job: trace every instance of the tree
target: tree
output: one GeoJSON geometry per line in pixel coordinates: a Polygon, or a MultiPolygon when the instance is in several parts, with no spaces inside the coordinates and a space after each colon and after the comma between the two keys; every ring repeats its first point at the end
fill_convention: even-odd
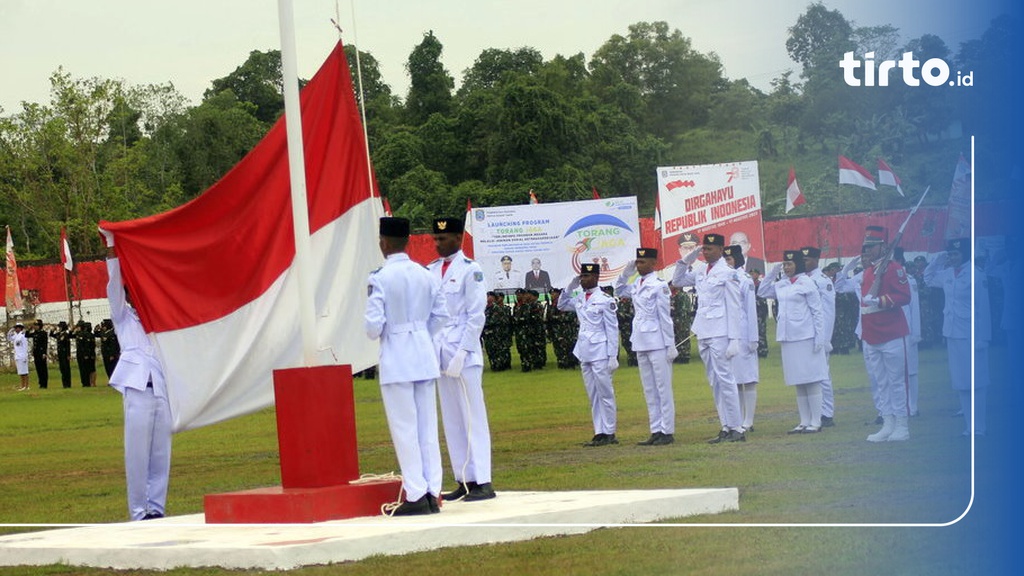
{"type": "Polygon", "coordinates": [[[259,51],[254,49],[243,64],[226,76],[212,81],[211,88],[204,92],[204,101],[213,98],[224,91],[230,90],[238,101],[253,104],[252,114],[263,123],[272,124],[284,110],[283,87],[280,50],[259,51]]]}
{"type": "Polygon", "coordinates": [[[496,88],[507,77],[521,75],[534,75],[540,70],[543,64],[543,59],[540,53],[535,48],[524,47],[514,50],[486,49],[478,56],[473,65],[464,72],[462,85],[459,90],[459,95],[476,90],[496,88]]]}
{"type": "Polygon", "coordinates": [[[411,82],[406,104],[406,109],[411,120],[415,124],[423,123],[433,113],[447,114],[451,108],[454,80],[440,62],[443,46],[431,30],[424,35],[423,41],[413,49],[406,66],[411,82]]]}
{"type": "Polygon", "coordinates": [[[803,66],[805,78],[813,70],[829,64],[837,65],[845,52],[854,50],[853,27],[838,10],[828,10],[821,2],[810,5],[805,13],[798,17],[797,23],[789,29],[789,36],[786,42],[786,50],[792,59],[803,66]]]}

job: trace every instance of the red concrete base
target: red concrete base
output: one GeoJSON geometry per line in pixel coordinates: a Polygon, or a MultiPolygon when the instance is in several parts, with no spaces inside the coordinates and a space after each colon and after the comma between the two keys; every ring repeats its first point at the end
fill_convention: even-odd
{"type": "Polygon", "coordinates": [[[262,488],[236,492],[205,495],[204,500],[205,519],[207,523],[229,524],[240,523],[309,523],[351,518],[381,515],[380,506],[385,503],[397,501],[401,487],[401,480],[389,480],[371,483],[347,484],[314,488],[288,488],[278,487],[262,488]]]}

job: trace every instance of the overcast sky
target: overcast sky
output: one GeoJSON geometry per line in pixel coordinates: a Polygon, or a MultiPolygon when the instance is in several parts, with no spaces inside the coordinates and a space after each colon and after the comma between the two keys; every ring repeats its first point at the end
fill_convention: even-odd
{"type": "MultiPolygon", "coordinates": [[[[788,69],[799,70],[784,51],[788,29],[806,9],[810,0],[511,0],[294,0],[299,74],[311,78],[338,38],[331,21],[339,10],[344,42],[374,54],[395,94],[404,97],[409,84],[404,65],[412,49],[430,29],[444,45],[443,63],[457,81],[483,49],[532,46],[546,58],[583,52],[587,58],[613,34],[626,34],[629,23],[664,20],[690,38],[698,51],[718,53],[730,79],[746,78],[757,87],[768,89],[770,80],[788,69]]],[[[277,0],[0,0],[0,106],[7,115],[21,110],[20,101],[49,103],[49,77],[60,65],[74,77],[121,78],[132,84],[171,83],[190,101],[197,104],[211,80],[227,75],[245,60],[250,51],[280,48],[277,0]]],[[[957,1],[947,0],[825,0],[825,6],[837,9],[859,26],[891,24],[899,28],[905,41],[929,32],[941,36],[955,52],[960,42],[980,36],[994,14],[996,0],[957,1]]]]}

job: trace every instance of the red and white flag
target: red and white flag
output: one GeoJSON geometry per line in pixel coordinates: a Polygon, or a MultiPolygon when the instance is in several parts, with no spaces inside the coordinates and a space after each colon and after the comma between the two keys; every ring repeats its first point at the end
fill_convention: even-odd
{"type": "Polygon", "coordinates": [[[599,200],[600,196],[596,187],[592,186],[592,195],[594,200],[599,200]]]}
{"type": "Polygon", "coordinates": [[[786,214],[795,207],[806,203],[806,200],[799,187],[795,174],[795,170],[791,167],[789,172],[786,196],[786,214]]]}
{"type": "Polygon", "coordinates": [[[840,154],[838,158],[839,164],[839,184],[849,184],[874,190],[876,189],[873,177],[869,171],[840,154]]]}
{"type": "Polygon", "coordinates": [[[8,316],[14,311],[23,309],[23,304],[17,270],[17,265],[14,252],[14,246],[9,226],[6,229],[7,236],[6,241],[6,305],[8,316]]]}
{"type": "Polygon", "coordinates": [[[472,217],[472,208],[470,199],[467,199],[467,205],[464,226],[463,238],[461,248],[466,257],[472,259],[474,258],[472,227],[473,220],[472,217]]]}
{"type": "Polygon", "coordinates": [[[531,188],[529,191],[529,204],[539,204],[539,201],[536,196],[533,190],[531,188]]]}
{"type": "Polygon", "coordinates": [[[902,196],[904,195],[901,188],[901,181],[883,159],[879,158],[878,161],[878,178],[879,184],[884,185],[892,186],[896,188],[898,193],[902,196]]]}
{"type": "Polygon", "coordinates": [[[392,210],[388,201],[386,197],[382,197],[382,202],[383,206],[384,216],[389,217],[393,216],[392,210]]]}
{"type": "Polygon", "coordinates": [[[66,234],[66,229],[62,226],[60,241],[61,261],[65,269],[72,272],[74,264],[66,234]]]}
{"type": "MultiPolygon", "coordinates": [[[[100,223],[101,228],[112,232],[125,281],[146,331],[150,333],[165,371],[175,431],[203,426],[262,409],[274,403],[272,370],[305,366],[299,320],[301,297],[296,264],[285,126],[283,116],[257,146],[218,182],[194,200],[171,211],[133,221],[100,223]]],[[[309,274],[317,321],[316,364],[350,364],[354,373],[377,363],[378,345],[352,326],[362,326],[368,275],[383,262],[377,243],[382,203],[372,192],[372,176],[365,155],[365,143],[346,61],[340,42],[300,95],[310,229],[309,274]]]]}

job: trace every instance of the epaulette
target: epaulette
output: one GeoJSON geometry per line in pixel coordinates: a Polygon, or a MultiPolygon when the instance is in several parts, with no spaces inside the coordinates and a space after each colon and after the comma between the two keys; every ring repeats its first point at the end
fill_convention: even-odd
{"type": "Polygon", "coordinates": [[[442,261],[444,259],[440,257],[431,262],[430,263],[428,266],[442,261]]]}
{"type": "Polygon", "coordinates": [[[371,270],[371,274],[375,274],[379,272],[384,267],[378,267],[378,268],[372,271],[371,270]]]}
{"type": "Polygon", "coordinates": [[[469,264],[474,262],[473,260],[469,258],[464,256],[464,263],[465,263],[469,264]]]}

